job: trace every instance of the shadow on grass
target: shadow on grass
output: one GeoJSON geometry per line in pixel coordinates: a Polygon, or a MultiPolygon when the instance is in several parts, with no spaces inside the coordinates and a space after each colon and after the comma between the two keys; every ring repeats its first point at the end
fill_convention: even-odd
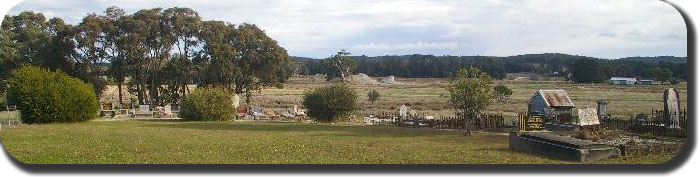
{"type": "Polygon", "coordinates": [[[432,130],[393,127],[382,127],[366,126],[344,125],[314,124],[290,123],[240,123],[218,122],[183,122],[181,123],[169,123],[159,124],[161,123],[143,125],[148,127],[169,128],[180,128],[185,129],[208,130],[241,131],[272,132],[318,132],[315,136],[338,136],[361,137],[393,137],[397,138],[402,137],[409,137],[432,136],[443,133],[432,130]]]}

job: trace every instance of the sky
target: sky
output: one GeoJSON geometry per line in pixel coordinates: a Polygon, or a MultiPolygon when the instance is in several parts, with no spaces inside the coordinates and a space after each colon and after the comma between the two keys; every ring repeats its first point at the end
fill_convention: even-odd
{"type": "Polygon", "coordinates": [[[78,24],[87,13],[102,13],[107,7],[118,6],[130,13],[149,8],[187,7],[196,10],[204,20],[220,20],[236,24],[247,23],[256,24],[264,30],[293,56],[326,58],[345,48],[353,55],[376,56],[418,54],[474,56],[506,56],[543,53],[562,53],[610,59],[637,56],[687,56],[687,30],[681,14],[669,4],[656,0],[439,0],[60,0],[25,0],[11,9],[7,15],[15,15],[23,11],[42,12],[47,18],[59,17],[72,24],[78,24]]]}

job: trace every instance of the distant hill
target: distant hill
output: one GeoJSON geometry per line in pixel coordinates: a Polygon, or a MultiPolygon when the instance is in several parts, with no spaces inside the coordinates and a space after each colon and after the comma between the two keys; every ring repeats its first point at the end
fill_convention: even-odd
{"type": "Polygon", "coordinates": [[[665,56],[658,56],[656,57],[632,57],[620,58],[620,60],[631,61],[646,62],[653,63],[657,63],[661,61],[674,63],[677,64],[682,63],[686,63],[687,61],[687,57],[683,57],[665,56]]]}

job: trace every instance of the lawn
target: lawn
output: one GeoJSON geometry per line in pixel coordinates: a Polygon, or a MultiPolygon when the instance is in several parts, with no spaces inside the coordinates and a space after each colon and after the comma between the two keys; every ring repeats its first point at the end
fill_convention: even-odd
{"type": "MultiPolygon", "coordinates": [[[[31,164],[236,164],[244,163],[303,164],[443,164],[554,164],[579,162],[562,161],[542,156],[511,151],[508,147],[507,135],[503,133],[479,133],[469,136],[453,131],[392,127],[367,126],[347,124],[273,123],[234,122],[168,122],[122,121],[107,122],[93,121],[84,123],[64,124],[26,125],[0,131],[0,137],[6,150],[19,161],[31,164]]],[[[655,154],[649,156],[618,158],[599,161],[594,163],[663,163],[673,156],[655,154]]]]}

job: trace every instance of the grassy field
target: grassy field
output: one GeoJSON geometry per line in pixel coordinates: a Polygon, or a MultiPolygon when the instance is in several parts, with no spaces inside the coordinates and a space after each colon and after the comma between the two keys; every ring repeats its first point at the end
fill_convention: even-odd
{"type": "MultiPolygon", "coordinates": [[[[563,89],[567,91],[577,108],[590,107],[596,107],[596,100],[603,99],[609,101],[608,108],[608,113],[623,118],[642,113],[650,114],[652,109],[658,110],[663,108],[663,93],[665,88],[676,88],[680,93],[681,105],[684,109],[687,104],[687,86],[685,82],[677,85],[651,85],[621,86],[606,84],[577,84],[569,82],[559,81],[504,80],[500,80],[496,84],[504,84],[513,90],[512,98],[506,101],[492,104],[487,111],[494,113],[502,113],[507,116],[513,117],[526,112],[527,102],[538,89],[563,89]]],[[[358,91],[361,110],[356,112],[356,117],[366,116],[371,113],[386,112],[397,112],[400,105],[405,104],[418,113],[436,116],[453,116],[454,112],[448,102],[448,93],[444,88],[447,84],[447,79],[427,78],[395,78],[402,84],[390,85],[351,85],[358,91]],[[380,100],[372,104],[367,100],[366,93],[371,90],[377,90],[381,95],[380,100]]],[[[268,108],[287,108],[293,105],[300,105],[304,92],[328,84],[327,82],[303,78],[291,78],[283,89],[271,88],[263,89],[260,94],[254,95],[252,104],[268,108]]]]}
{"type": "MultiPolygon", "coordinates": [[[[272,123],[230,122],[147,122],[137,121],[103,122],[93,122],[66,124],[28,125],[0,131],[0,137],[4,146],[11,155],[21,162],[32,164],[213,164],[263,163],[284,164],[353,164],[357,163],[382,164],[386,163],[397,164],[415,163],[438,164],[554,164],[579,162],[562,161],[542,156],[517,152],[508,149],[507,135],[502,133],[478,133],[467,137],[459,132],[441,130],[367,126],[343,124],[272,123]]],[[[663,163],[673,156],[656,154],[647,156],[609,159],[596,162],[606,164],[625,163],[663,163]]]]}

